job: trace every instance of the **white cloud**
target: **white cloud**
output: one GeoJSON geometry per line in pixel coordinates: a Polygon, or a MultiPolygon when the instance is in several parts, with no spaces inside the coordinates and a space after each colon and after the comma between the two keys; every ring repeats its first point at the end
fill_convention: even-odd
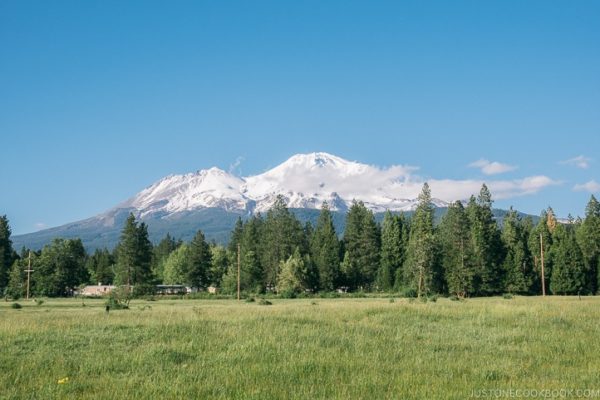
{"type": "Polygon", "coordinates": [[[573,188],[574,191],[586,191],[592,193],[600,192],[600,183],[599,183],[594,180],[591,180],[583,184],[576,184],[573,188]]]}
{"type": "Polygon", "coordinates": [[[42,230],[46,228],[47,226],[48,225],[42,222],[39,222],[34,225],[37,230],[42,230]]]}
{"type": "Polygon", "coordinates": [[[504,173],[515,170],[519,167],[513,165],[505,164],[498,162],[492,162],[485,159],[481,159],[468,165],[468,166],[472,168],[477,168],[481,170],[484,174],[488,175],[492,175],[504,173]]]}
{"type": "Polygon", "coordinates": [[[567,165],[572,165],[578,168],[582,169],[586,169],[590,167],[590,162],[591,164],[592,159],[583,155],[579,155],[579,156],[566,160],[560,162],[560,164],[567,165]]]}
{"type": "Polygon", "coordinates": [[[233,174],[236,173],[239,175],[241,175],[241,169],[239,168],[245,159],[243,156],[238,156],[234,162],[229,166],[229,173],[233,174]]]}
{"type": "Polygon", "coordinates": [[[500,200],[534,194],[549,186],[559,185],[562,183],[545,176],[533,176],[514,180],[494,180],[490,181],[472,180],[433,180],[429,181],[432,191],[432,195],[437,198],[447,201],[463,200],[479,193],[481,186],[485,183],[489,188],[492,193],[494,199],[500,200]]]}

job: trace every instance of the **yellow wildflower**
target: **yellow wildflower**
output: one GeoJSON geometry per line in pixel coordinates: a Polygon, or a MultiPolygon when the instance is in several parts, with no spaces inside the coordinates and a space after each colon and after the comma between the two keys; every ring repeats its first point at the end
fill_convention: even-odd
{"type": "Polygon", "coordinates": [[[58,380],[58,384],[64,384],[68,382],[69,381],[69,377],[66,377],[58,380]]]}

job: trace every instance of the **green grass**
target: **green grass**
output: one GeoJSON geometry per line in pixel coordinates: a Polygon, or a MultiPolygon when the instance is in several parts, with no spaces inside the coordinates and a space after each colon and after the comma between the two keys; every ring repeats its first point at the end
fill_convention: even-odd
{"type": "Polygon", "coordinates": [[[311,299],[291,300],[271,299],[271,306],[228,300],[191,300],[131,301],[130,310],[105,312],[102,300],[87,300],[84,308],[78,299],[48,299],[41,305],[21,300],[22,309],[12,309],[9,302],[0,303],[0,399],[39,399],[72,398],[82,399],[179,398],[300,399],[312,398],[371,399],[462,399],[472,397],[473,390],[496,389],[600,389],[600,298],[516,298],[508,300],[500,298],[474,299],[460,302],[441,299],[434,303],[409,302],[405,299],[311,299]],[[57,382],[66,376],[70,379],[61,385],[57,382]]]}

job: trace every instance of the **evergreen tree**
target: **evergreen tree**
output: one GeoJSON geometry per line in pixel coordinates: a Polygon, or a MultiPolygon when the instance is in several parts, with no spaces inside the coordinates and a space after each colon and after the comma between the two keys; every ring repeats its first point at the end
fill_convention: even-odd
{"type": "Polygon", "coordinates": [[[511,208],[504,219],[503,225],[502,238],[505,250],[505,256],[503,266],[505,280],[504,285],[506,291],[510,293],[517,293],[526,294],[530,291],[533,280],[533,265],[527,244],[527,237],[516,212],[511,208]]]}
{"type": "Polygon", "coordinates": [[[586,285],[585,278],[585,265],[583,255],[577,243],[574,233],[569,229],[562,225],[557,225],[553,237],[555,244],[552,248],[553,258],[553,266],[550,287],[553,294],[571,295],[581,293],[584,291],[586,285]]]}
{"type": "Polygon", "coordinates": [[[28,264],[28,260],[19,259],[14,262],[9,275],[9,280],[8,285],[6,289],[5,294],[15,300],[17,300],[22,297],[26,296],[26,274],[25,269],[27,269],[28,264]]]}
{"type": "Polygon", "coordinates": [[[242,244],[241,243],[243,232],[243,223],[241,217],[238,217],[234,228],[231,233],[229,242],[228,249],[230,253],[237,253],[237,248],[238,244],[242,244]]]}
{"type": "Polygon", "coordinates": [[[118,254],[117,265],[115,280],[118,284],[125,285],[141,285],[150,284],[152,281],[151,263],[152,259],[152,245],[148,238],[147,226],[144,222],[138,225],[133,214],[130,214],[127,219],[121,235],[121,239],[117,249],[118,254]]]}
{"type": "Polygon", "coordinates": [[[411,231],[406,253],[406,259],[404,263],[405,287],[416,290],[418,296],[420,297],[436,290],[436,273],[437,251],[434,234],[434,209],[431,200],[431,192],[428,184],[425,183],[418,198],[418,205],[412,218],[411,225],[411,231]]]}
{"type": "Polygon", "coordinates": [[[212,255],[210,249],[210,247],[206,241],[203,232],[199,230],[194,237],[189,246],[189,268],[187,280],[193,287],[200,288],[205,288],[209,286],[208,275],[212,261],[212,255]]]}
{"type": "Polygon", "coordinates": [[[473,281],[476,272],[473,263],[473,254],[472,245],[470,239],[470,231],[469,220],[461,201],[457,201],[450,205],[447,212],[440,223],[439,230],[440,240],[442,248],[442,255],[443,268],[448,289],[448,292],[462,298],[471,295],[474,291],[474,285],[473,281]]]}
{"type": "Polygon", "coordinates": [[[164,265],[169,255],[182,244],[181,240],[177,241],[167,233],[167,235],[160,241],[158,245],[153,248],[151,267],[152,273],[158,282],[163,282],[163,277],[164,265]]]}
{"type": "Polygon", "coordinates": [[[352,289],[361,288],[369,288],[373,285],[379,265],[380,240],[378,227],[372,211],[368,210],[362,201],[353,201],[346,217],[346,227],[344,235],[344,244],[345,250],[349,258],[351,268],[345,272],[345,280],[347,285],[352,289]]]}
{"type": "Polygon", "coordinates": [[[586,268],[586,291],[592,293],[597,293],[600,286],[600,204],[592,194],[586,208],[585,219],[580,223],[577,232],[577,236],[578,242],[583,254],[586,268]]]}
{"type": "Polygon", "coordinates": [[[497,225],[492,212],[492,202],[491,194],[485,184],[483,184],[477,200],[472,196],[467,207],[467,213],[471,228],[471,243],[473,250],[473,261],[477,271],[475,278],[475,287],[477,292],[482,295],[491,295],[500,293],[502,290],[502,283],[503,279],[501,267],[502,255],[502,247],[500,235],[497,225]]]}
{"type": "Polygon", "coordinates": [[[312,236],[311,245],[311,253],[313,262],[316,267],[318,275],[318,288],[325,291],[332,291],[337,287],[339,282],[340,250],[339,241],[334,227],[331,213],[327,202],[324,202],[322,206],[315,230],[312,236]]]}
{"type": "Polygon", "coordinates": [[[9,273],[14,260],[14,251],[12,247],[12,242],[10,238],[11,232],[8,219],[6,215],[0,216],[0,291],[8,285],[9,273]]]}
{"type": "Polygon", "coordinates": [[[404,259],[405,244],[403,234],[403,217],[392,215],[388,210],[384,217],[381,230],[381,253],[380,266],[377,274],[376,285],[381,291],[389,291],[393,289],[396,273],[402,266],[404,259]]]}
{"type": "Polygon", "coordinates": [[[280,266],[280,262],[288,259],[293,253],[296,247],[302,247],[304,241],[302,225],[291,212],[287,209],[285,198],[279,194],[274,204],[268,212],[262,228],[261,240],[262,239],[260,256],[262,257],[261,264],[264,269],[265,277],[264,281],[267,288],[272,288],[276,284],[280,266]]]}
{"type": "Polygon", "coordinates": [[[104,284],[109,285],[113,283],[114,277],[114,264],[115,264],[112,254],[106,249],[96,249],[93,255],[88,257],[85,265],[90,277],[90,281],[95,284],[104,284]]]}

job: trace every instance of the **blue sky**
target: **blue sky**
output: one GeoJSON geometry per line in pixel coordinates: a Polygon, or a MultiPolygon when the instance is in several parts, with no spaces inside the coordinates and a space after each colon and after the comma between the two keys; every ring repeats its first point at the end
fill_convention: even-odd
{"type": "MultiPolygon", "coordinates": [[[[541,175],[553,181],[531,194],[498,200],[495,205],[537,214],[550,204],[561,216],[582,214],[590,193],[600,190],[600,49],[600,2],[596,1],[301,1],[157,1],[7,1],[0,1],[0,214],[8,214],[15,235],[90,217],[116,205],[163,176],[217,166],[226,169],[242,156],[239,171],[244,175],[260,173],[299,152],[325,151],[352,160],[385,167],[399,164],[419,167],[418,175],[424,179],[518,180],[541,175]],[[483,159],[518,168],[491,176],[469,165],[483,159]],[[560,163],[581,156],[580,162],[560,163]]],[[[486,170],[503,171],[496,163],[486,170]]]]}

